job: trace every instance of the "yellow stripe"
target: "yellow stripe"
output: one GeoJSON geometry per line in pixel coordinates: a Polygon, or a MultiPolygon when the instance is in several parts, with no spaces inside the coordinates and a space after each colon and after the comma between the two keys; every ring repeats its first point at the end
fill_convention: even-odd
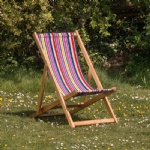
{"type": "MultiPolygon", "coordinates": [[[[41,37],[43,49],[43,53],[46,58],[46,59],[49,63],[50,64],[47,51],[44,39],[44,35],[42,34],[41,33],[41,37]]],[[[56,85],[57,83],[57,87],[58,87],[60,92],[64,95],[65,95],[61,89],[60,85],[58,84],[54,74],[52,70],[51,65],[49,65],[50,67],[50,71],[54,79],[55,83],[56,85]]],[[[52,44],[53,46],[53,43],[52,44]]]]}
{"type": "MultiPolygon", "coordinates": [[[[73,52],[73,46],[71,42],[72,40],[71,39],[71,35],[70,34],[72,33],[69,33],[69,40],[71,44],[70,45],[73,52]]],[[[84,83],[84,82],[79,72],[78,74],[80,79],[82,83],[82,85],[83,83],[85,87],[87,87],[84,83]]],[[[76,62],[75,64],[75,67],[78,72],[78,67],[76,62]]],[[[74,52],[73,54],[73,58],[75,59],[74,52]]],[[[92,90],[88,88],[89,91],[93,91],[92,90]]]]}
{"type": "MultiPolygon", "coordinates": [[[[63,81],[64,81],[65,85],[69,91],[70,93],[71,91],[67,85],[66,82],[63,77],[60,67],[58,63],[58,60],[56,58],[57,67],[58,65],[59,72],[61,76],[63,81]]],[[[53,39],[52,42],[53,49],[55,49],[53,39]]],[[[54,50],[54,57],[57,58],[56,53],[54,50]]],[[[61,90],[63,94],[64,94],[62,90],[61,90]]]]}
{"type": "Polygon", "coordinates": [[[42,34],[40,34],[41,39],[42,43],[43,51],[44,57],[46,54],[46,60],[49,61],[48,56],[46,50],[45,42],[44,39],[44,35],[42,34]]]}
{"type": "MultiPolygon", "coordinates": [[[[72,76],[70,72],[68,64],[66,60],[65,52],[62,40],[62,36],[59,37],[60,41],[60,44],[61,48],[64,61],[68,74],[71,80],[71,81],[78,91],[81,91],[78,87],[74,81],[72,76]]],[[[60,33],[59,34],[60,36],[60,33]]]]}

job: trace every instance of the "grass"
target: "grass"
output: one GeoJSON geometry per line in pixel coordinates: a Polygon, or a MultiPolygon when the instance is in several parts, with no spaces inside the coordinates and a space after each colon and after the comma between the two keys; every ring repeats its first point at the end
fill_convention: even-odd
{"type": "MultiPolygon", "coordinates": [[[[73,129],[70,128],[64,116],[38,118],[36,119],[29,117],[34,111],[37,104],[37,100],[41,77],[41,72],[31,70],[27,71],[22,69],[19,69],[14,72],[0,72],[0,149],[13,150],[41,150],[39,149],[47,150],[51,149],[74,150],[76,149],[83,150],[146,150],[150,149],[149,136],[150,138],[150,107],[149,103],[150,99],[150,89],[138,84],[138,79],[136,84],[130,84],[128,78],[125,78],[122,83],[122,77],[118,75],[112,78],[112,74],[110,75],[103,71],[98,71],[99,76],[106,88],[114,86],[118,89],[116,93],[110,96],[110,101],[114,111],[119,121],[119,124],[107,124],[77,127],[73,129]]],[[[76,120],[96,118],[107,116],[102,100],[94,105],[80,112],[72,117],[76,120]]],[[[56,94],[49,79],[45,88],[44,103],[46,104],[56,98],[56,94]]]]}

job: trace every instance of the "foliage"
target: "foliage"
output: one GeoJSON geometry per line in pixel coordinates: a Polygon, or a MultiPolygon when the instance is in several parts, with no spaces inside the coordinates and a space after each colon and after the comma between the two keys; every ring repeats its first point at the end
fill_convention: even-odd
{"type": "MultiPolygon", "coordinates": [[[[34,42],[33,41],[32,34],[34,31],[39,32],[58,32],[71,31],[78,30],[83,40],[90,55],[92,56],[96,56],[96,59],[92,57],[93,62],[97,65],[102,64],[117,54],[122,55],[126,61],[126,69],[134,67],[131,67],[142,63],[147,64],[149,61],[149,36],[150,28],[149,26],[150,18],[148,14],[149,12],[150,1],[148,0],[141,1],[137,0],[124,0],[120,1],[116,0],[105,0],[107,1],[99,0],[89,0],[85,1],[79,0],[74,1],[70,0],[53,0],[55,1],[47,0],[37,0],[33,1],[29,0],[24,1],[14,0],[9,1],[9,0],[4,1],[0,0],[0,12],[1,20],[0,25],[1,31],[0,44],[2,63],[6,65],[10,64],[14,66],[22,65],[26,65],[28,67],[33,65],[39,67],[41,66],[41,60],[38,52],[34,42]],[[126,7],[130,10],[134,10],[133,12],[129,12],[129,16],[123,12],[115,13],[118,8],[113,6],[121,6],[117,4],[121,4],[122,7],[126,7]],[[125,16],[119,18],[120,14],[125,16]],[[132,15],[136,11],[136,15],[132,16],[132,15]]],[[[85,61],[80,60],[83,62],[83,66],[85,61]]],[[[82,59],[82,54],[80,57],[82,59]]]]}
{"type": "Polygon", "coordinates": [[[0,38],[1,43],[0,45],[1,53],[0,55],[3,59],[3,63],[7,64],[11,64],[14,66],[18,66],[18,64],[30,66],[31,64],[36,62],[38,54],[34,47],[34,45],[32,37],[33,32],[35,31],[39,32],[46,31],[46,26],[48,22],[52,22],[53,21],[53,17],[51,15],[51,11],[47,10],[48,2],[46,1],[40,0],[30,1],[32,0],[21,1],[13,0],[9,1],[9,0],[4,1],[0,0],[0,5],[1,21],[0,26],[2,30],[1,31],[1,40],[0,38]]]}
{"type": "Polygon", "coordinates": [[[146,28],[147,32],[146,35],[149,36],[150,36],[150,12],[147,16],[147,19],[146,22],[147,20],[146,24],[147,22],[146,28]]]}
{"type": "Polygon", "coordinates": [[[46,1],[31,1],[29,0],[22,2],[14,0],[10,2],[8,1],[1,1],[1,19],[2,17],[1,25],[2,31],[1,36],[2,34],[1,42],[2,42],[1,46],[2,52],[4,60],[3,60],[6,64],[10,63],[16,66],[19,64],[24,64],[29,66],[39,58],[37,53],[33,44],[32,34],[34,31],[39,32],[49,31],[50,32],[54,31],[56,32],[69,31],[73,31],[76,29],[78,29],[85,43],[89,42],[93,38],[89,35],[96,36],[93,34],[89,33],[90,30],[94,30],[100,34],[100,35],[105,37],[111,34],[106,30],[111,26],[109,21],[115,16],[110,12],[108,5],[109,1],[105,2],[101,1],[88,1],[85,3],[79,0],[75,2],[70,0],[71,1],[49,1],[49,3],[46,1]]]}

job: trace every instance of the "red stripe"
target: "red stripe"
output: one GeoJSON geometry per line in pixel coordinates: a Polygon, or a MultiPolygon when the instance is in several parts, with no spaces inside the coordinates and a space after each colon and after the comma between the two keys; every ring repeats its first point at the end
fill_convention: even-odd
{"type": "MultiPolygon", "coordinates": [[[[68,86],[66,87],[67,89],[69,88],[69,91],[71,91],[71,90],[66,80],[65,80],[64,74],[62,73],[62,68],[60,67],[60,61],[59,61],[60,60],[58,56],[58,54],[56,50],[56,42],[54,41],[54,34],[52,34],[52,39],[54,44],[54,49],[56,54],[57,60],[60,70],[63,77],[63,80],[64,80],[65,84],[68,86]],[[68,88],[67,88],[68,87],[68,88]]],[[[59,38],[59,36],[57,38],[59,38]]],[[[56,38],[56,35],[55,38],[56,38]]],[[[60,40],[58,39],[58,40],[60,40]]],[[[61,48],[61,47],[60,47],[61,48]]]]}
{"type": "Polygon", "coordinates": [[[93,90],[94,89],[90,87],[90,86],[85,80],[82,73],[79,65],[77,56],[75,52],[76,50],[75,51],[74,39],[72,33],[71,34],[71,41],[73,49],[73,52],[75,57],[75,61],[77,65],[78,71],[82,79],[82,80],[86,85],[89,89],[93,90]]]}

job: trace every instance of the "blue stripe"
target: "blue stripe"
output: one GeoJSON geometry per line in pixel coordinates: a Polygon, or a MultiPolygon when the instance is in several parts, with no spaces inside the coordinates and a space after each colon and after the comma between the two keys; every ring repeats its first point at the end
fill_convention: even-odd
{"type": "MultiPolygon", "coordinates": [[[[68,84],[71,83],[72,83],[70,78],[68,78],[69,76],[67,69],[66,70],[65,60],[63,59],[62,58],[62,63],[65,65],[61,65],[61,69],[62,69],[65,76],[65,80],[67,83],[70,89],[70,90],[74,90],[75,88],[73,84],[68,84]],[[65,70],[65,71],[64,72],[64,70],[65,70]]],[[[62,37],[62,41],[65,41],[66,39],[66,35],[65,38],[63,35],[62,37]]],[[[62,42],[64,50],[65,50],[67,50],[64,48],[67,46],[64,46],[64,42],[62,42]]],[[[63,56],[62,51],[58,52],[62,55],[59,56],[63,56]]],[[[66,52],[66,51],[65,52],[66,59],[67,59],[66,52]]],[[[66,61],[67,64],[69,62],[67,61],[66,61]]],[[[71,69],[69,68],[68,68],[69,70],[71,69]]],[[[60,40],[59,39],[59,41],[60,41],[60,40]]]]}
{"type": "MultiPolygon", "coordinates": [[[[60,74],[57,63],[55,62],[57,61],[54,55],[54,51],[51,40],[52,40],[50,33],[49,35],[48,33],[49,39],[50,43],[49,41],[51,47],[53,58],[55,63],[56,69],[58,73],[62,83],[65,88],[67,90],[62,92],[66,93],[66,91],[69,93],[69,90],[67,89],[65,84],[60,74]]],[[[59,85],[61,85],[59,83],[57,82],[59,85]]],[[[55,75],[55,70],[54,73],[55,75]]],[[[48,55],[48,57],[49,57],[49,56],[48,55]]],[[[50,61],[50,58],[49,59],[50,61]]],[[[62,86],[60,86],[60,87],[61,87],[62,86]]]]}
{"type": "MultiPolygon", "coordinates": [[[[74,69],[76,73],[76,75],[81,84],[85,89],[85,90],[89,90],[82,82],[80,79],[80,77],[79,77],[77,69],[75,67],[75,60],[73,60],[73,54],[71,52],[71,47],[69,39],[69,36],[67,32],[67,34],[68,36],[67,36],[69,48],[70,50],[70,52],[72,63],[74,67],[74,69]]],[[[77,56],[76,50],[76,46],[74,44],[75,48],[75,55],[77,56]]],[[[74,37],[73,35],[73,42],[75,42],[74,37]]],[[[78,61],[77,59],[77,62],[79,65],[78,61]]],[[[71,36],[72,36],[72,35],[71,34],[71,36]]],[[[72,49],[72,51],[73,51],[73,50],[72,49]]],[[[80,68],[80,65],[79,66],[80,68]]]]}

